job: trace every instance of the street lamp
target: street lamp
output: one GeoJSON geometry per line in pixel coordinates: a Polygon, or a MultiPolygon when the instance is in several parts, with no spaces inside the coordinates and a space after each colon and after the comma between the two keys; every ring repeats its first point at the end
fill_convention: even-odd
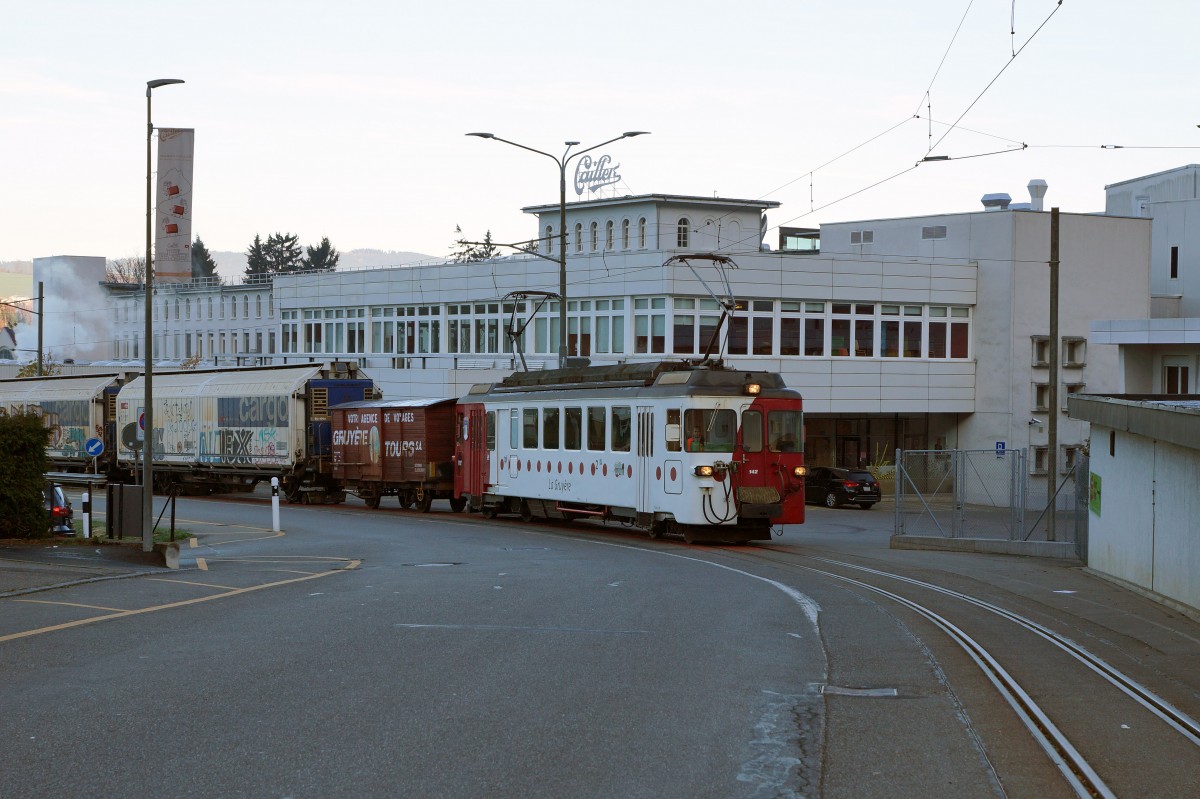
{"type": "Polygon", "coordinates": [[[579,156],[619,140],[647,134],[649,131],[629,131],[618,136],[588,148],[569,154],[572,147],[580,143],[572,140],[565,142],[566,150],[561,158],[540,150],[502,138],[488,132],[472,132],[464,135],[498,141],[548,157],[558,165],[560,174],[560,191],[559,214],[560,219],[559,246],[559,290],[560,300],[559,319],[560,323],[559,368],[565,367],[568,350],[567,342],[568,334],[567,303],[567,271],[566,267],[567,247],[566,220],[566,168],[570,161],[579,156]]]}
{"type": "Polygon", "coordinates": [[[145,553],[153,550],[153,409],[152,400],[153,362],[153,336],[152,313],[153,295],[152,210],[152,166],[151,155],[153,128],[151,117],[151,101],[153,89],[168,85],[185,83],[181,78],[147,80],[146,96],[147,104],[146,172],[146,217],[145,228],[146,236],[145,275],[144,395],[143,404],[144,422],[143,461],[142,548],[145,553]]]}

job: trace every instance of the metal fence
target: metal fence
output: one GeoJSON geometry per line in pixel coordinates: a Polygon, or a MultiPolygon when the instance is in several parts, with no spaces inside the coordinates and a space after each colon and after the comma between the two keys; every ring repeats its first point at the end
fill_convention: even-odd
{"type": "Polygon", "coordinates": [[[1056,483],[1051,511],[1045,475],[1029,475],[1027,450],[897,450],[895,486],[896,534],[964,538],[988,538],[1035,541],[1074,541],[1078,548],[1086,543],[1088,468],[1084,458],[1056,483]]]}

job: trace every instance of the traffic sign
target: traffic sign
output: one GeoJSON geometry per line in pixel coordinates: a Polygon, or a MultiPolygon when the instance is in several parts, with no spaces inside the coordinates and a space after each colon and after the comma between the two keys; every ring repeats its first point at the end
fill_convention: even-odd
{"type": "Polygon", "coordinates": [[[85,451],[89,457],[98,457],[103,453],[105,448],[102,440],[98,438],[89,438],[85,443],[85,451]]]}
{"type": "Polygon", "coordinates": [[[138,416],[136,432],[136,437],[138,441],[144,441],[145,437],[145,415],[143,407],[138,407],[138,416]]]}
{"type": "Polygon", "coordinates": [[[121,440],[126,448],[136,451],[141,449],[143,445],[143,441],[139,435],[136,425],[132,422],[123,426],[121,432],[121,440]]]}

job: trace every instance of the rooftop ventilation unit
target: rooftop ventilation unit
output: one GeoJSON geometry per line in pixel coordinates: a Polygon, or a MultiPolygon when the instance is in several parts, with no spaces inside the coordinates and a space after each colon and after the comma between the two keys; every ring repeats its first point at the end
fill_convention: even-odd
{"type": "Polygon", "coordinates": [[[989,193],[982,197],[981,201],[986,210],[990,211],[1003,210],[1007,210],[1011,202],[1011,196],[1006,193],[989,193]]]}

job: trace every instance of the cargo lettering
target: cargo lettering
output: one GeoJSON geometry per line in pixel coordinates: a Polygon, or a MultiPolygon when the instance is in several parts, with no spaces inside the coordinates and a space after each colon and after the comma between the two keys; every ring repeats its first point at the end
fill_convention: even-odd
{"type": "Polygon", "coordinates": [[[423,442],[418,440],[407,440],[403,441],[385,441],[385,455],[388,457],[396,457],[413,456],[415,453],[423,451],[423,442]]]}
{"type": "Polygon", "coordinates": [[[218,427],[288,427],[288,398],[280,396],[261,396],[259,397],[218,397],[218,427]]]}
{"type": "Polygon", "coordinates": [[[365,429],[352,429],[348,430],[341,429],[333,431],[332,442],[333,446],[362,446],[368,443],[369,439],[369,430],[365,429]]]}

